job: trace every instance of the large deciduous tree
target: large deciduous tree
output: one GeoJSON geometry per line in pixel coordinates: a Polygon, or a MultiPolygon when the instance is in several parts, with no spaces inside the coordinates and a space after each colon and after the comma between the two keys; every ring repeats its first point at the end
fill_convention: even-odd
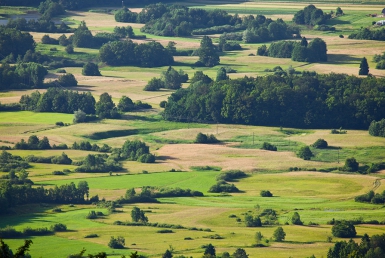
{"type": "Polygon", "coordinates": [[[213,46],[212,40],[208,36],[204,36],[201,41],[200,46],[198,50],[199,60],[204,66],[208,67],[212,67],[219,64],[220,60],[219,56],[214,45],[213,46]]]}
{"type": "Polygon", "coordinates": [[[119,115],[115,106],[115,104],[112,100],[112,97],[106,92],[101,95],[99,100],[96,104],[96,113],[99,117],[100,118],[117,118],[119,115]]]}

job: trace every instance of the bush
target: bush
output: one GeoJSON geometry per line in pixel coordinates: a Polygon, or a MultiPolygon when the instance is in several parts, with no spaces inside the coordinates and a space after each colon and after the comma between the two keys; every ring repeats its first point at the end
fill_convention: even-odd
{"type": "Polygon", "coordinates": [[[111,238],[108,244],[109,247],[115,249],[124,249],[125,244],[125,240],[124,237],[120,236],[116,237],[118,238],[111,237],[111,238]]]}
{"type": "Polygon", "coordinates": [[[313,142],[312,147],[320,149],[323,149],[328,147],[328,143],[323,139],[318,139],[314,144],[313,142]]]}
{"type": "Polygon", "coordinates": [[[101,76],[101,74],[100,72],[97,64],[89,62],[83,66],[82,75],[89,76],[101,76]]]}
{"type": "Polygon", "coordinates": [[[276,146],[271,144],[267,142],[264,142],[262,146],[262,149],[272,151],[277,151],[277,147],[276,146]]]}
{"type": "Polygon", "coordinates": [[[261,190],[260,195],[262,197],[273,197],[273,194],[268,190],[261,190]]]}
{"type": "Polygon", "coordinates": [[[383,119],[379,121],[372,121],[369,127],[369,134],[373,136],[376,136],[385,137],[385,119],[383,119]]]}
{"type": "Polygon", "coordinates": [[[174,231],[167,229],[161,229],[163,230],[158,230],[157,233],[174,233],[174,231]]]}
{"type": "Polygon", "coordinates": [[[89,234],[83,237],[86,238],[95,238],[100,236],[97,234],[89,234]]]}
{"type": "Polygon", "coordinates": [[[77,82],[78,83],[74,75],[70,73],[66,74],[59,76],[58,81],[59,84],[64,87],[75,86],[77,86],[77,82]]]}
{"type": "Polygon", "coordinates": [[[347,221],[336,221],[332,228],[332,232],[333,236],[337,237],[346,238],[354,238],[356,235],[357,234],[354,226],[351,222],[347,221]]]}
{"type": "Polygon", "coordinates": [[[298,152],[297,151],[297,156],[305,160],[309,160],[314,156],[309,147],[307,146],[303,146],[303,148],[302,146],[298,152]]]}
{"type": "Polygon", "coordinates": [[[346,159],[345,164],[343,168],[344,171],[353,172],[354,172],[358,171],[359,165],[359,164],[353,156],[352,158],[350,158],[346,159]]]}
{"type": "Polygon", "coordinates": [[[55,232],[63,232],[67,230],[67,226],[61,223],[57,223],[57,224],[52,225],[50,229],[55,232]]]}
{"type": "Polygon", "coordinates": [[[246,173],[240,170],[230,170],[219,174],[216,178],[217,181],[235,181],[237,179],[243,178],[247,176],[246,173]]]}
{"type": "Polygon", "coordinates": [[[218,143],[219,141],[213,134],[209,135],[204,134],[202,133],[198,133],[195,140],[195,143],[200,143],[207,144],[214,143],[218,143]]]}

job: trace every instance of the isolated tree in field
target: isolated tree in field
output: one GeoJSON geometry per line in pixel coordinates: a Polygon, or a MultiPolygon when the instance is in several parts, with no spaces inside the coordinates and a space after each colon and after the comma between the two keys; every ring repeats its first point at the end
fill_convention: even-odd
{"type": "Polygon", "coordinates": [[[64,87],[73,86],[77,86],[77,82],[78,83],[74,75],[70,73],[66,74],[59,76],[58,81],[59,84],[64,87]]]}
{"type": "Polygon", "coordinates": [[[147,84],[144,88],[144,91],[157,91],[162,88],[165,88],[165,85],[163,80],[159,78],[153,77],[147,84]]]}
{"type": "Polygon", "coordinates": [[[310,61],[317,62],[327,62],[327,46],[325,41],[320,38],[316,38],[310,42],[308,46],[308,51],[310,51],[309,57],[310,61]]]}
{"type": "Polygon", "coordinates": [[[274,240],[278,242],[283,242],[281,241],[285,240],[286,234],[282,227],[279,227],[274,231],[273,236],[274,240]]]}
{"type": "Polygon", "coordinates": [[[100,72],[97,64],[89,62],[84,65],[82,71],[82,75],[89,76],[101,76],[101,74],[100,72]]]}
{"type": "Polygon", "coordinates": [[[257,231],[259,232],[256,232],[255,237],[256,243],[257,245],[261,245],[262,244],[262,240],[264,237],[261,232],[257,231]]]}
{"type": "Polygon", "coordinates": [[[146,223],[148,222],[148,218],[146,217],[144,212],[137,207],[134,207],[131,212],[131,217],[133,222],[139,222],[146,223]]]}
{"type": "Polygon", "coordinates": [[[74,114],[73,123],[81,123],[86,121],[86,113],[79,109],[78,111],[74,111],[74,114]]]}
{"type": "Polygon", "coordinates": [[[361,60],[359,71],[359,75],[368,75],[369,73],[369,66],[366,58],[364,56],[361,60]]]}
{"type": "Polygon", "coordinates": [[[212,67],[219,64],[220,60],[218,53],[217,54],[216,49],[212,42],[211,38],[207,37],[209,36],[204,36],[201,41],[199,50],[198,51],[199,56],[199,60],[204,66],[208,67],[212,67]]]}
{"type": "Polygon", "coordinates": [[[344,167],[343,167],[345,171],[351,172],[355,172],[358,171],[359,165],[359,164],[353,156],[352,158],[350,158],[346,159],[344,167]]]}
{"type": "Polygon", "coordinates": [[[115,249],[123,249],[125,245],[125,241],[124,237],[120,236],[119,236],[116,238],[112,236],[108,244],[109,247],[115,249]]]}
{"type": "Polygon", "coordinates": [[[326,141],[323,139],[318,139],[314,144],[313,142],[312,147],[320,149],[323,149],[328,147],[328,145],[327,141],[326,141]]]}
{"type": "Polygon", "coordinates": [[[130,98],[126,96],[122,96],[121,99],[120,99],[117,107],[119,111],[124,112],[126,112],[131,111],[135,109],[135,105],[131,99],[130,98]]]}
{"type": "Polygon", "coordinates": [[[256,216],[255,217],[249,214],[246,214],[245,217],[245,223],[246,227],[262,227],[262,223],[260,217],[256,216]]]}
{"type": "Polygon", "coordinates": [[[355,227],[351,222],[347,221],[336,221],[332,228],[332,232],[333,236],[337,237],[346,238],[351,238],[355,237],[357,233],[356,232],[355,227]]]}
{"type": "Polygon", "coordinates": [[[211,243],[207,245],[204,252],[204,257],[216,257],[216,251],[214,246],[211,243]]]}
{"type": "Polygon", "coordinates": [[[300,218],[300,216],[298,212],[294,212],[294,213],[291,219],[292,224],[297,225],[303,225],[303,223],[300,218]]]}
{"type": "Polygon", "coordinates": [[[305,160],[309,160],[314,156],[312,152],[308,146],[303,146],[303,148],[302,146],[298,152],[297,151],[297,156],[305,160]]]}
{"type": "Polygon", "coordinates": [[[244,249],[240,248],[237,248],[235,252],[233,253],[232,257],[235,258],[248,258],[249,256],[244,249]]]}
{"type": "Polygon", "coordinates": [[[162,258],[172,258],[173,256],[171,251],[167,249],[166,251],[162,256],[162,258]]]}
{"type": "Polygon", "coordinates": [[[262,197],[273,197],[273,194],[268,190],[261,190],[260,195],[262,197]]]}

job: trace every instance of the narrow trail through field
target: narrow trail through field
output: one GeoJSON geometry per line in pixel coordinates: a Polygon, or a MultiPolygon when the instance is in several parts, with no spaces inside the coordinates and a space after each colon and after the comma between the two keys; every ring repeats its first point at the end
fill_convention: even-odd
{"type": "Polygon", "coordinates": [[[377,190],[381,185],[381,179],[375,179],[374,183],[373,184],[373,191],[377,190]]]}

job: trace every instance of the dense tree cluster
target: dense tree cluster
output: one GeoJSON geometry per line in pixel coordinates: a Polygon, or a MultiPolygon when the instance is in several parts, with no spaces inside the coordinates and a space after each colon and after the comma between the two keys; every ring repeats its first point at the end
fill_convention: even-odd
{"type": "Polygon", "coordinates": [[[102,119],[107,118],[119,118],[120,116],[114,102],[112,100],[112,96],[106,92],[102,94],[101,94],[98,102],[96,102],[95,107],[96,113],[98,116],[98,117],[102,119]]]}
{"type": "Polygon", "coordinates": [[[77,150],[93,151],[100,152],[111,152],[112,149],[113,148],[106,144],[104,144],[101,146],[97,145],[96,143],[92,144],[88,141],[81,141],[80,143],[74,142],[71,148],[77,150]]]}
{"type": "Polygon", "coordinates": [[[260,46],[257,51],[257,55],[267,56],[281,58],[290,58],[294,61],[307,62],[327,62],[327,46],[325,42],[320,38],[316,38],[308,44],[306,38],[302,38],[302,42],[288,41],[281,41],[272,43],[268,49],[265,45],[260,46]]]}
{"type": "Polygon", "coordinates": [[[85,197],[88,197],[89,191],[88,185],[86,181],[80,181],[77,186],[72,182],[66,185],[56,186],[52,188],[46,189],[42,187],[33,187],[29,184],[19,185],[13,185],[10,181],[4,180],[0,180],[0,206],[5,208],[4,209],[0,209],[0,213],[6,213],[8,208],[14,207],[21,204],[38,203],[44,202],[45,203],[55,203],[59,204],[70,203],[86,203],[85,197]]]}
{"type": "Polygon", "coordinates": [[[370,135],[375,136],[385,137],[385,119],[381,119],[380,121],[373,121],[370,123],[369,130],[368,130],[370,135]]]}
{"type": "MultiPolygon", "coordinates": [[[[19,156],[15,155],[13,155],[7,151],[3,150],[0,155],[0,170],[3,172],[11,172],[9,171],[18,172],[23,171],[31,166],[19,156]]],[[[14,172],[13,175],[15,175],[14,172]]]]}
{"type": "Polygon", "coordinates": [[[109,156],[106,154],[98,154],[94,155],[92,154],[88,154],[83,161],[80,162],[80,166],[75,169],[75,172],[109,172],[122,171],[123,169],[122,165],[117,161],[115,157],[111,155],[109,156]]]}
{"type": "Polygon", "coordinates": [[[381,193],[376,193],[372,190],[366,194],[360,195],[355,197],[355,201],[358,202],[363,202],[377,204],[384,204],[385,202],[385,190],[381,193]]]}
{"type": "Polygon", "coordinates": [[[287,25],[281,18],[274,21],[262,15],[241,17],[236,14],[232,16],[225,11],[217,9],[213,10],[206,10],[198,8],[190,8],[180,5],[167,5],[162,3],[147,5],[139,14],[131,11],[126,8],[119,10],[115,15],[116,21],[123,22],[145,23],[146,24],[140,31],[152,34],[164,36],[182,36],[215,34],[224,33],[237,33],[237,31],[244,31],[244,36],[243,38],[246,43],[264,42],[272,40],[291,38],[295,35],[298,36],[300,33],[297,27],[287,25]]]}
{"type": "Polygon", "coordinates": [[[271,144],[272,143],[264,142],[262,146],[262,149],[272,151],[277,151],[277,147],[276,146],[271,144]]]}
{"type": "Polygon", "coordinates": [[[351,238],[355,237],[357,233],[356,234],[355,226],[349,221],[341,220],[343,221],[336,221],[333,226],[332,228],[332,232],[333,236],[337,237],[346,238],[351,238]]]}
{"type": "Polygon", "coordinates": [[[218,143],[219,141],[213,134],[207,135],[209,134],[204,134],[200,132],[199,132],[196,137],[194,142],[197,143],[205,144],[218,143]]]}
{"type": "Polygon", "coordinates": [[[31,135],[28,139],[27,143],[24,139],[21,139],[21,141],[16,143],[14,147],[15,149],[30,150],[40,150],[51,149],[51,147],[48,138],[44,136],[43,139],[40,140],[36,135],[31,135]]]}
{"type": "Polygon", "coordinates": [[[73,113],[79,109],[88,114],[95,114],[95,100],[91,93],[80,93],[72,91],[65,90],[58,88],[49,88],[45,93],[41,93],[37,91],[32,93],[31,95],[23,95],[19,101],[22,110],[27,110],[41,112],[50,112],[69,113],[73,113]]]}
{"type": "Polygon", "coordinates": [[[40,163],[62,164],[67,164],[67,165],[72,163],[72,159],[69,158],[68,155],[63,152],[60,156],[53,156],[43,157],[31,155],[28,155],[25,159],[27,162],[40,163]]]}
{"type": "MultiPolygon", "coordinates": [[[[4,26],[7,28],[11,28],[16,29],[22,31],[38,32],[55,33],[67,33],[75,31],[63,22],[59,25],[56,25],[53,21],[44,19],[37,19],[39,20],[31,19],[27,21],[25,18],[18,18],[16,19],[10,19],[6,25],[4,26]]],[[[44,43],[47,44],[49,43],[44,43]]]]}
{"type": "Polygon", "coordinates": [[[327,20],[331,19],[331,14],[325,14],[321,9],[317,8],[313,5],[309,5],[304,8],[304,9],[299,11],[295,14],[293,18],[293,22],[297,24],[312,25],[312,26],[317,25],[324,24],[327,20]]]}
{"type": "Polygon", "coordinates": [[[328,144],[327,141],[326,141],[323,139],[316,139],[318,140],[311,145],[311,146],[315,148],[322,149],[328,148],[328,144]]]}
{"type": "Polygon", "coordinates": [[[0,40],[2,43],[0,50],[0,58],[2,59],[11,54],[16,58],[20,55],[23,56],[29,50],[34,51],[36,43],[33,39],[32,35],[28,33],[24,33],[19,30],[11,28],[5,28],[4,26],[0,26],[0,40]]]}
{"type": "Polygon", "coordinates": [[[188,74],[184,73],[184,71],[182,70],[176,71],[173,67],[169,66],[167,70],[163,72],[161,78],[157,78],[155,77],[151,79],[145,87],[144,90],[147,91],[156,91],[162,88],[171,89],[175,90],[181,88],[182,84],[183,83],[187,82],[188,78],[188,74]]]}
{"type": "Polygon", "coordinates": [[[375,40],[384,41],[385,39],[385,28],[383,28],[371,30],[367,28],[364,28],[359,31],[355,33],[350,34],[348,37],[350,39],[354,39],[371,40],[375,40]]]}
{"type": "Polygon", "coordinates": [[[377,258],[384,257],[385,253],[385,234],[379,235],[373,235],[370,237],[366,234],[364,234],[361,239],[361,243],[357,243],[353,240],[336,242],[333,247],[330,248],[327,255],[327,258],[342,258],[346,257],[367,258],[377,258]]]}
{"type": "Polygon", "coordinates": [[[247,174],[244,172],[240,170],[230,170],[223,172],[219,174],[216,178],[217,181],[221,181],[222,180],[230,182],[236,181],[239,179],[247,177],[247,174]]]}
{"type": "Polygon", "coordinates": [[[168,65],[172,65],[174,61],[172,54],[168,51],[158,42],[153,41],[148,43],[138,44],[130,40],[126,41],[115,41],[105,44],[101,47],[99,52],[101,60],[109,65],[118,66],[129,65],[145,67],[155,67],[168,65]]]}
{"type": "Polygon", "coordinates": [[[5,63],[1,65],[0,70],[0,90],[7,90],[21,88],[37,88],[43,86],[43,81],[45,77],[48,73],[47,69],[37,63],[31,62],[29,63],[20,63],[14,66],[11,66],[5,63]]]}
{"type": "Polygon", "coordinates": [[[360,78],[343,74],[330,74],[322,75],[305,72],[301,75],[285,76],[274,75],[252,78],[246,78],[209,83],[193,83],[186,89],[180,89],[169,97],[163,113],[164,118],[168,120],[197,121],[207,121],[244,124],[310,128],[347,128],[366,129],[373,120],[379,121],[384,118],[385,110],[385,80],[381,78],[360,78]]]}
{"type": "Polygon", "coordinates": [[[113,150],[113,154],[117,155],[118,159],[122,160],[126,160],[138,161],[144,163],[154,163],[155,161],[155,156],[149,152],[149,148],[144,142],[137,140],[132,141],[128,140],[127,140],[120,149],[115,149],[113,150]]]}

